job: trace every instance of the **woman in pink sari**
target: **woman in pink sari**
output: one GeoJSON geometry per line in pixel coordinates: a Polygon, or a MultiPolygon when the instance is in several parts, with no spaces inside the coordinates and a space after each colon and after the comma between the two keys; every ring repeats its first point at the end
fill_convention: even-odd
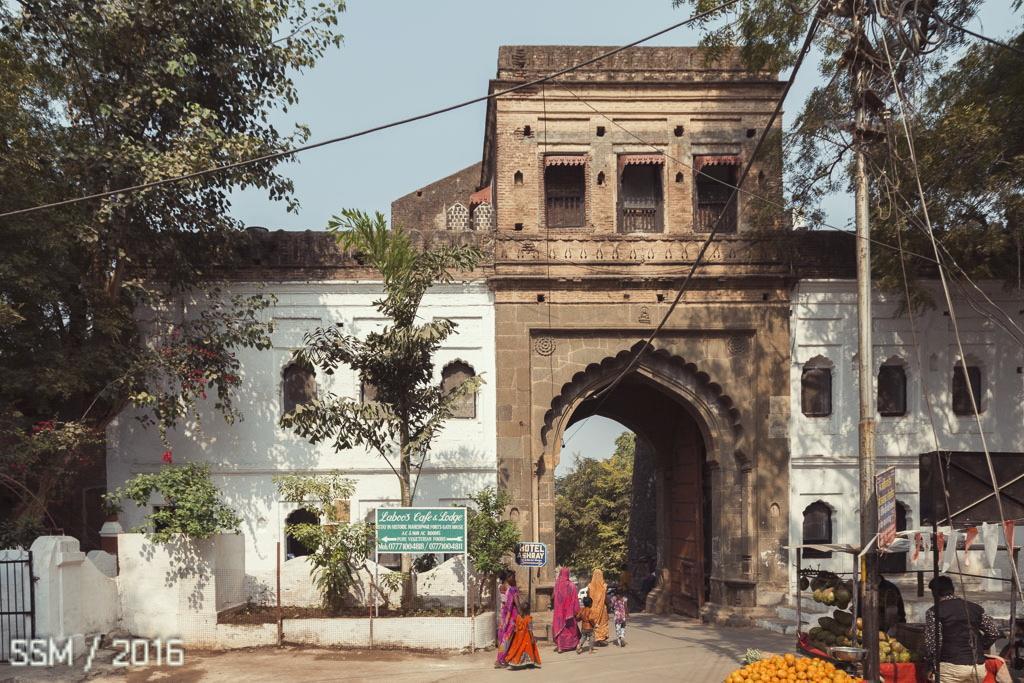
{"type": "Polygon", "coordinates": [[[498,643],[495,667],[507,666],[506,655],[516,628],[516,618],[519,614],[518,603],[518,590],[514,572],[510,571],[507,580],[507,588],[504,594],[497,632],[498,643]]]}
{"type": "Polygon", "coordinates": [[[580,608],[577,588],[569,578],[569,568],[563,567],[560,571],[554,587],[553,596],[553,604],[554,608],[552,625],[556,652],[574,651],[579,643],[580,635],[575,616],[580,608]]]}

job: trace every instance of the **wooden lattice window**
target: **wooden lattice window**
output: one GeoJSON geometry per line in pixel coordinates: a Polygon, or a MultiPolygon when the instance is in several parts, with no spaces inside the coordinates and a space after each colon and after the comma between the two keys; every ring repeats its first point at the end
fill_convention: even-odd
{"type": "Polygon", "coordinates": [[[895,417],[907,415],[907,378],[905,369],[903,365],[894,361],[888,361],[879,368],[877,383],[877,409],[880,416],[887,417],[895,417]]]}
{"type": "Polygon", "coordinates": [[[804,415],[810,417],[826,417],[832,414],[832,364],[825,359],[819,357],[805,363],[801,377],[801,410],[804,415]]]}
{"type": "Polygon", "coordinates": [[[619,159],[619,182],[618,233],[646,232],[660,232],[664,231],[663,158],[659,155],[621,155],[619,159]]]}
{"type": "MultiPolygon", "coordinates": [[[[820,544],[825,545],[833,543],[832,510],[827,504],[821,501],[815,501],[803,511],[802,544],[820,544]]],[[[811,548],[804,548],[802,554],[804,558],[831,558],[832,552],[824,551],[811,548]]]]}
{"type": "MultiPolygon", "coordinates": [[[[442,371],[442,388],[445,393],[450,392],[460,386],[466,381],[474,377],[476,373],[473,367],[461,361],[455,361],[445,366],[442,371]]],[[[453,408],[452,418],[469,419],[476,419],[476,392],[469,392],[458,398],[453,408]]]]}
{"type": "Polygon", "coordinates": [[[547,227],[583,227],[585,223],[586,173],[585,156],[551,155],[545,158],[544,181],[545,205],[545,219],[547,227]]]}
{"type": "Polygon", "coordinates": [[[737,233],[737,194],[734,189],[738,182],[739,168],[739,160],[732,156],[707,155],[694,157],[695,176],[694,181],[694,205],[695,209],[694,228],[695,232],[710,232],[717,225],[717,233],[737,233]]]}
{"type": "Polygon", "coordinates": [[[966,379],[962,362],[953,367],[952,384],[952,407],[954,414],[959,416],[974,415],[971,399],[971,393],[973,393],[974,401],[979,413],[984,412],[985,408],[982,402],[982,383],[983,375],[981,367],[977,365],[966,365],[966,379]],[[970,382],[970,387],[968,387],[968,377],[970,382]]]}
{"type": "Polygon", "coordinates": [[[284,414],[292,413],[297,406],[307,404],[315,400],[317,392],[315,374],[312,368],[296,363],[292,363],[285,367],[282,376],[282,401],[284,414]]]}

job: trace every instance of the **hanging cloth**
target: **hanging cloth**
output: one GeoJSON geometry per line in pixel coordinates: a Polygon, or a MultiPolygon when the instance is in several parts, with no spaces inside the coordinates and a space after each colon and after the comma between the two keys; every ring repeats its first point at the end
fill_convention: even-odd
{"type": "Polygon", "coordinates": [[[917,561],[923,548],[923,540],[922,535],[919,531],[914,534],[914,548],[911,559],[913,563],[917,561]]]}
{"type": "Polygon", "coordinates": [[[970,548],[978,534],[978,527],[970,527],[966,529],[964,555],[964,567],[971,567],[971,557],[970,548]]]}
{"type": "Polygon", "coordinates": [[[949,529],[948,536],[945,540],[945,546],[942,555],[942,562],[941,571],[948,571],[952,565],[956,562],[956,555],[958,532],[954,530],[949,529]]]}
{"type": "Polygon", "coordinates": [[[1014,534],[1015,520],[1010,519],[1003,522],[1004,531],[1007,542],[1007,551],[1012,563],[1014,548],[1014,534]]]}
{"type": "Polygon", "coordinates": [[[998,524],[982,523],[981,532],[981,536],[984,547],[984,552],[988,567],[994,569],[996,564],[996,560],[1000,536],[1000,529],[998,524]]]}

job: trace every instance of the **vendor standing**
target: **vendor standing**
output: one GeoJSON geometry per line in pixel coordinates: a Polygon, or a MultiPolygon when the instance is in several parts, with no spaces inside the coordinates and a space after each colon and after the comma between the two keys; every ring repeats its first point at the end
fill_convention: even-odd
{"type": "Polygon", "coordinates": [[[947,576],[938,576],[928,584],[937,604],[927,610],[924,637],[925,661],[934,668],[938,663],[939,683],[973,683],[983,681],[986,675],[984,652],[1001,636],[998,627],[980,605],[955,597],[953,580],[947,576]]]}
{"type": "Polygon", "coordinates": [[[879,575],[878,592],[879,616],[879,627],[881,631],[888,632],[895,624],[906,623],[906,614],[901,592],[897,585],[879,575]]]}

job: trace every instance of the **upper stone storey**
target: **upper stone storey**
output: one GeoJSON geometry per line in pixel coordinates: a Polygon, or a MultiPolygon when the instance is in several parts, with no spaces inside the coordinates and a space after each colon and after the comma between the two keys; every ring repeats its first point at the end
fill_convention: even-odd
{"type": "Polygon", "coordinates": [[[786,228],[782,207],[781,122],[777,119],[737,198],[731,196],[784,87],[773,75],[745,70],[733,52],[711,62],[700,48],[632,48],[549,81],[504,94],[509,88],[596,57],[612,48],[561,46],[504,46],[499,51],[497,78],[491,81],[487,117],[480,185],[491,189],[498,233],[552,237],[557,235],[690,237],[710,231],[717,221],[721,235],[786,228]]]}

